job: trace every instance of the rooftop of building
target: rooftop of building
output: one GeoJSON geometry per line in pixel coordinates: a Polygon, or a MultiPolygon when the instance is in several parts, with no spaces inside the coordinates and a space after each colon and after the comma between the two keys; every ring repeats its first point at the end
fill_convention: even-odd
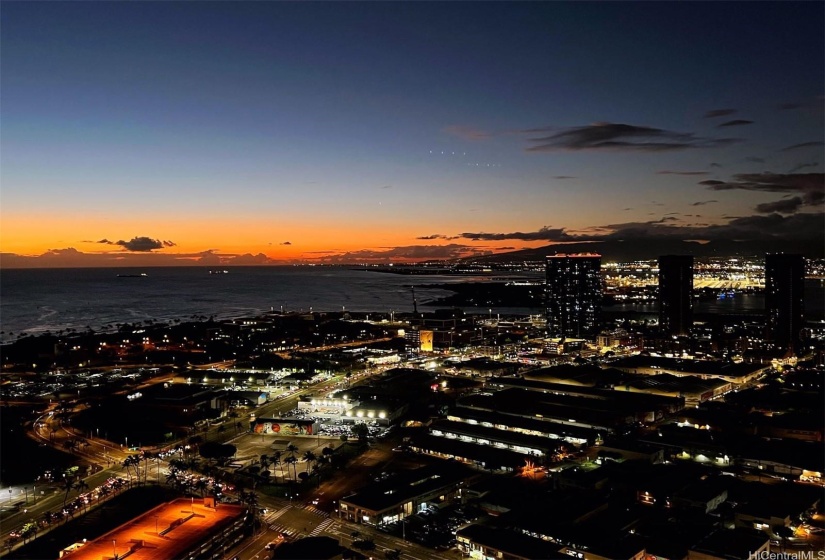
{"type": "Polygon", "coordinates": [[[600,431],[594,429],[548,421],[543,419],[509,415],[496,412],[465,407],[460,405],[449,413],[448,418],[460,419],[464,421],[475,421],[479,423],[487,423],[521,429],[535,431],[547,434],[552,434],[560,438],[573,438],[586,440],[595,438],[600,431]]]}
{"type": "Polygon", "coordinates": [[[759,364],[739,363],[661,357],[653,356],[637,355],[621,358],[612,363],[613,367],[621,369],[636,369],[645,368],[660,369],[664,372],[671,371],[691,374],[720,376],[728,378],[739,378],[754,374],[765,367],[759,364]]]}
{"type": "Polygon", "coordinates": [[[764,518],[776,517],[780,518],[789,517],[793,518],[809,509],[820,505],[823,497],[822,490],[816,487],[790,483],[782,484],[765,484],[757,482],[741,482],[734,485],[729,493],[729,499],[737,503],[736,512],[741,514],[764,518]]]}
{"type": "Polygon", "coordinates": [[[524,466],[526,456],[521,453],[493,446],[476,444],[448,438],[433,436],[428,434],[415,437],[411,446],[432,453],[436,453],[473,462],[483,463],[487,468],[514,467],[524,466]]]}
{"type": "Polygon", "coordinates": [[[380,512],[397,505],[402,504],[416,497],[459,484],[477,474],[459,464],[446,462],[441,463],[406,471],[399,472],[385,480],[363,487],[354,493],[341,499],[341,503],[347,503],[366,510],[380,512]]]}
{"type": "MultiPolygon", "coordinates": [[[[625,385],[642,386],[640,378],[647,377],[660,377],[658,376],[636,376],[622,373],[621,377],[609,373],[604,376],[611,379],[611,388],[603,388],[573,385],[534,378],[494,377],[487,381],[486,385],[504,387],[509,387],[579,397],[596,400],[612,400],[616,406],[624,410],[633,410],[639,407],[682,407],[681,399],[674,397],[622,391],[625,385]]],[[[670,379],[678,379],[678,376],[670,375],[670,379]]],[[[656,380],[652,380],[651,386],[656,386],[656,380]]],[[[684,385],[690,387],[690,381],[684,385]]]]}
{"type": "Polygon", "coordinates": [[[535,449],[545,452],[554,450],[559,445],[559,441],[545,437],[528,434],[463,422],[447,420],[439,420],[431,425],[431,431],[438,430],[446,433],[483,439],[492,442],[497,442],[535,449]]]}
{"type": "Polygon", "coordinates": [[[244,514],[246,508],[236,505],[221,504],[216,508],[208,508],[198,499],[181,498],[156,507],[83,546],[63,558],[70,560],[99,560],[103,558],[112,558],[115,552],[120,559],[131,549],[128,560],[156,560],[160,558],[177,558],[185,556],[187,552],[216,532],[244,514]]]}
{"type": "Polygon", "coordinates": [[[738,528],[731,530],[721,529],[711,534],[692,547],[690,550],[721,558],[748,558],[769,541],[767,533],[738,528]]]}
{"type": "Polygon", "coordinates": [[[570,558],[559,552],[561,547],[538,538],[531,537],[520,532],[478,524],[473,524],[459,530],[456,535],[460,539],[467,539],[479,545],[504,552],[509,557],[529,559],[541,558],[549,560],[553,559],[570,558]]]}

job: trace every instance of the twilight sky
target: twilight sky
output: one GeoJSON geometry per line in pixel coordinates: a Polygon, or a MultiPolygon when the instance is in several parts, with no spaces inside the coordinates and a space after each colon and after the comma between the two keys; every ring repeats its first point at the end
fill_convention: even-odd
{"type": "Polygon", "coordinates": [[[545,245],[558,241],[613,239],[787,239],[792,251],[823,241],[823,167],[825,56],[825,8],[822,2],[542,3],[2,2],[0,106],[0,248],[3,266],[66,266],[395,261],[462,256],[545,245]]]}

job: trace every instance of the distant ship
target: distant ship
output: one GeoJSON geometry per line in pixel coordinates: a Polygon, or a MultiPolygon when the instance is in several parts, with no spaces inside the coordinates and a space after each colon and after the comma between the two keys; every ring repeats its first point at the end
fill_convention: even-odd
{"type": "Polygon", "coordinates": [[[149,276],[145,273],[141,273],[139,274],[117,274],[117,277],[132,278],[146,277],[149,276]]]}
{"type": "Polygon", "coordinates": [[[210,269],[209,274],[227,274],[230,272],[227,270],[211,270],[210,269]]]}

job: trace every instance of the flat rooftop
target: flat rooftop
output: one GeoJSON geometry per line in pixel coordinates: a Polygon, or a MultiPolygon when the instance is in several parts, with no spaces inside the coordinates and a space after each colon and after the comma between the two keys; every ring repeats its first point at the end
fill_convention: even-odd
{"type": "Polygon", "coordinates": [[[363,509],[379,512],[442,489],[446,492],[451,488],[460,484],[477,474],[461,465],[445,463],[400,472],[384,481],[373,483],[363,487],[353,494],[341,499],[341,501],[363,509]]]}
{"type": "Polygon", "coordinates": [[[67,560],[93,560],[112,559],[116,551],[119,559],[125,556],[130,560],[157,560],[163,558],[180,558],[197,545],[244,514],[245,507],[237,505],[221,504],[216,508],[204,507],[201,499],[182,498],[158,506],[64,556],[67,560]]]}
{"type": "Polygon", "coordinates": [[[758,364],[738,363],[659,357],[637,355],[619,359],[611,364],[613,368],[634,372],[638,369],[657,369],[664,373],[670,372],[697,375],[704,375],[720,377],[727,379],[736,379],[752,375],[766,367],[758,364]]]}

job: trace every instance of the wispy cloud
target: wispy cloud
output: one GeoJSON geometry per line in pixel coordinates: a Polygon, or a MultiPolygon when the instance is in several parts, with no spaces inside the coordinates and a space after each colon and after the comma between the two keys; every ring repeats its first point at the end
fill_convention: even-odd
{"type": "Polygon", "coordinates": [[[717,200],[707,200],[705,201],[698,201],[691,204],[691,206],[701,206],[713,203],[717,203],[719,201],[717,200]]]}
{"type": "Polygon", "coordinates": [[[462,139],[472,141],[486,140],[492,137],[492,133],[473,127],[461,125],[451,125],[444,127],[443,132],[462,139]]]}
{"type": "Polygon", "coordinates": [[[657,171],[656,174],[663,175],[670,175],[693,176],[701,176],[708,175],[710,172],[700,171],[681,171],[665,170],[657,171]]]}
{"type": "Polygon", "coordinates": [[[576,177],[574,176],[561,175],[558,175],[553,177],[553,178],[559,180],[565,180],[576,179],[576,177]]]}
{"type": "Polygon", "coordinates": [[[819,173],[789,173],[785,174],[767,173],[759,174],[735,174],[730,181],[709,180],[698,183],[714,191],[737,190],[794,194],[798,194],[798,201],[782,200],[757,205],[756,211],[762,213],[769,213],[773,212],[790,213],[798,211],[802,206],[818,206],[825,202],[825,174],[819,173]]]}
{"type": "MultiPolygon", "coordinates": [[[[676,132],[651,127],[606,122],[557,130],[549,135],[529,139],[534,145],[526,150],[531,152],[574,151],[594,150],[599,151],[641,151],[650,152],[673,151],[695,148],[712,148],[726,145],[739,141],[731,138],[719,139],[700,137],[692,133],[676,132]]],[[[538,132],[537,128],[532,131],[538,132]]]]}
{"type": "Polygon", "coordinates": [[[429,235],[416,237],[417,240],[434,240],[438,239],[449,240],[453,240],[459,238],[456,236],[450,236],[442,234],[433,234],[429,235]]]}
{"type": "Polygon", "coordinates": [[[755,123],[753,121],[741,119],[736,119],[719,124],[717,128],[728,127],[748,125],[755,123]]]}
{"type": "Polygon", "coordinates": [[[590,242],[616,240],[642,242],[659,239],[685,239],[709,241],[719,240],[758,241],[769,241],[786,240],[790,242],[808,243],[812,240],[821,240],[824,215],[820,212],[799,213],[785,216],[777,211],[765,214],[740,217],[731,217],[727,223],[710,225],[700,224],[689,225],[681,224],[675,216],[666,216],[657,220],[608,224],[594,227],[584,233],[571,233],[562,228],[541,228],[536,231],[504,233],[489,232],[465,233],[460,235],[466,239],[486,241],[509,239],[568,243],[573,242],[590,242]]]}
{"type": "Polygon", "coordinates": [[[562,241],[574,239],[562,228],[554,228],[545,226],[536,231],[530,232],[509,232],[511,233],[466,232],[458,234],[458,237],[478,241],[480,240],[489,241],[511,239],[526,241],[562,241]]]}
{"type": "Polygon", "coordinates": [[[417,245],[358,250],[335,255],[329,255],[320,259],[324,262],[339,263],[408,261],[427,260],[443,260],[491,254],[492,250],[459,244],[449,244],[447,245],[417,245]]]}
{"type": "Polygon", "coordinates": [[[825,142],[821,141],[812,141],[792,145],[781,149],[780,151],[789,151],[811,147],[822,147],[825,143],[825,142]]]}
{"type": "Polygon", "coordinates": [[[731,115],[736,113],[738,111],[735,109],[717,109],[713,110],[710,110],[705,113],[704,118],[713,118],[726,116],[731,115]]]}

